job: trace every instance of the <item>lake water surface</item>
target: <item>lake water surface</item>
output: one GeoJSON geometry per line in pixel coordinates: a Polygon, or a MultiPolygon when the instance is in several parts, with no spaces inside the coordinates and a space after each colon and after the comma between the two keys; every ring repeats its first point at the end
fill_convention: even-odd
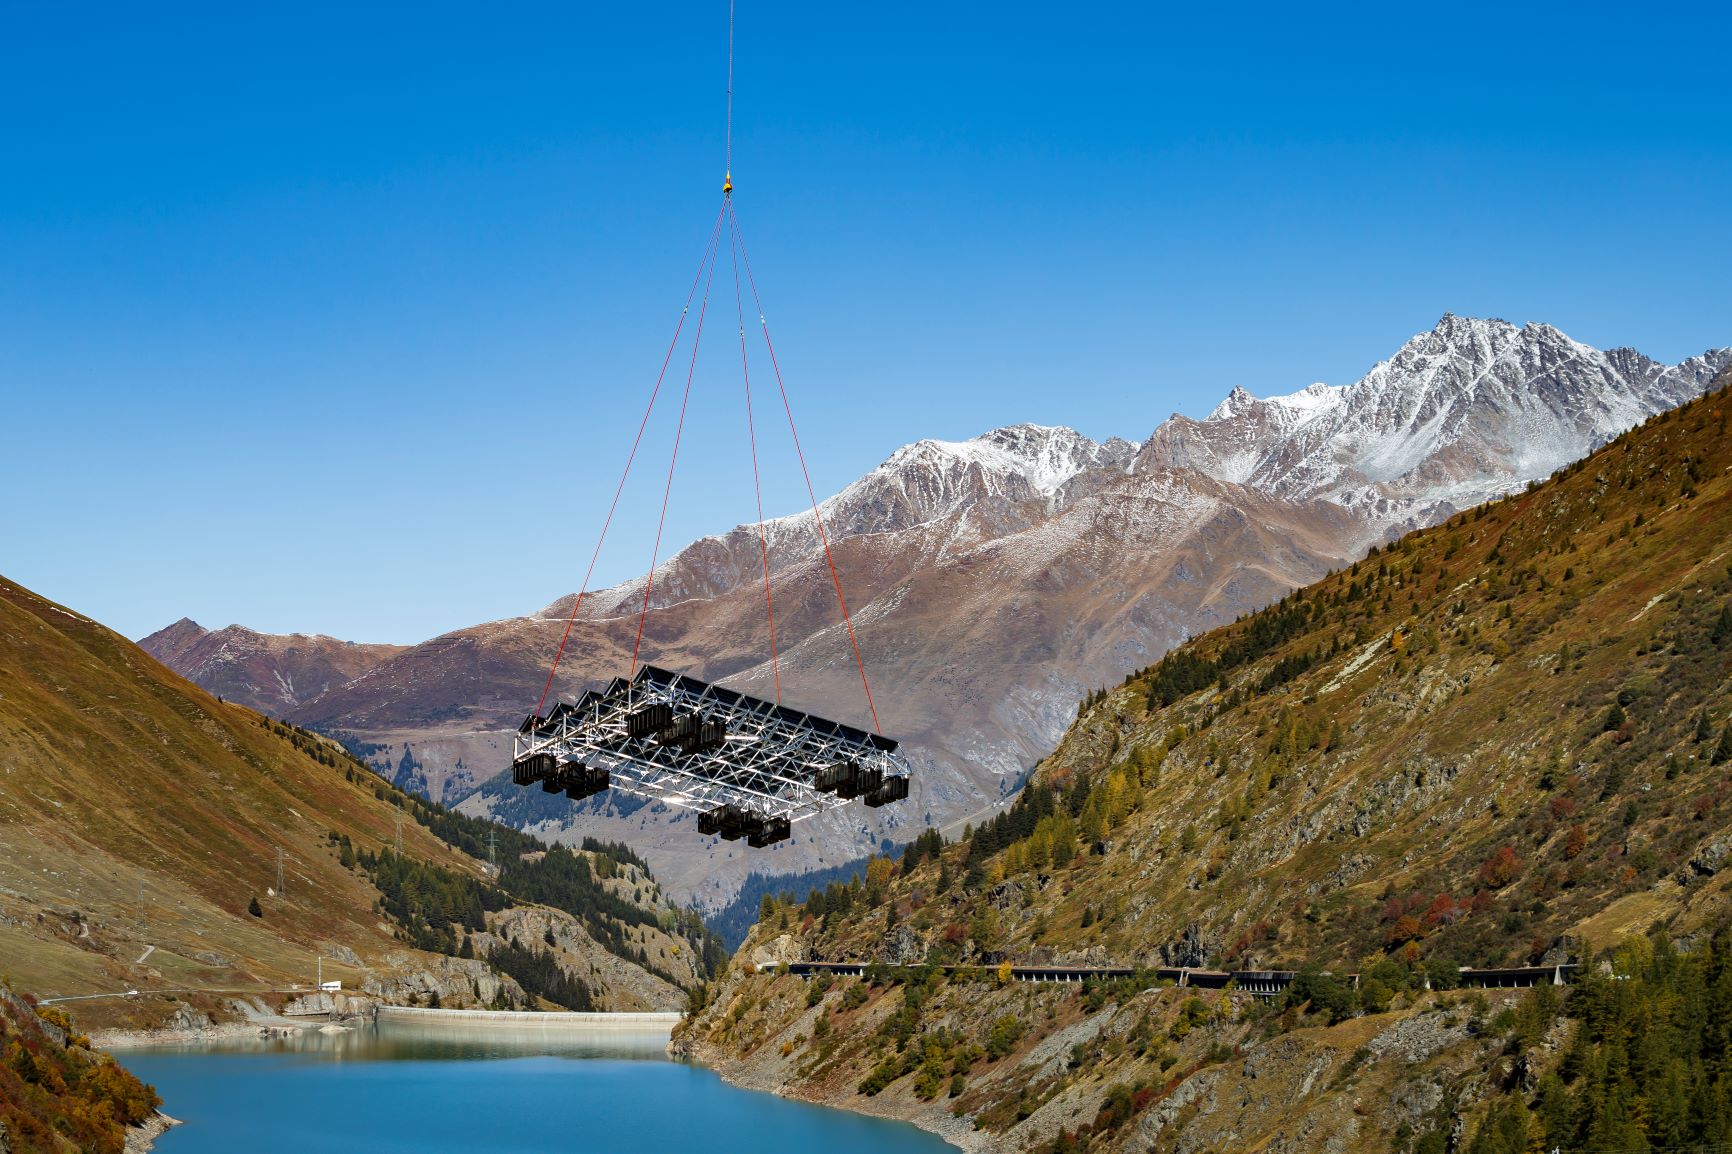
{"type": "Polygon", "coordinates": [[[118,1052],[123,1064],[159,1089],[166,1113],[185,1122],[157,1140],[161,1154],[301,1154],[306,1151],[399,1154],[590,1152],[758,1154],[771,1150],[853,1154],[954,1154],[954,1148],[915,1127],[736,1089],[706,1069],[665,1059],[665,1033],[614,1030],[553,1035],[486,1028],[387,1024],[336,1035],[306,1034],[293,1040],[118,1052]]]}

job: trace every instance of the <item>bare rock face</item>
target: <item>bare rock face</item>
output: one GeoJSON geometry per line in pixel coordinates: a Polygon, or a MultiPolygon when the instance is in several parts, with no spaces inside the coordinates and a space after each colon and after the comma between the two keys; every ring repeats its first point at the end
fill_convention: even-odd
{"type": "Polygon", "coordinates": [[[908,926],[899,926],[889,934],[884,943],[883,954],[884,960],[893,965],[912,965],[923,961],[927,953],[926,943],[916,931],[908,926]]]}
{"type": "Polygon", "coordinates": [[[753,947],[748,958],[752,964],[760,968],[770,968],[807,960],[807,950],[803,943],[792,934],[783,933],[763,944],[753,947]]]}
{"type": "Polygon", "coordinates": [[[1725,868],[1729,859],[1732,859],[1732,835],[1723,835],[1712,839],[1703,845],[1689,861],[1689,869],[1698,875],[1711,875],[1725,868]]]}
{"type": "MultiPolygon", "coordinates": [[[[1354,383],[1259,399],[1238,388],[1202,421],[1174,415],[1142,442],[1095,442],[1070,429],[1018,424],[963,442],[917,441],[822,504],[823,521],[848,597],[883,731],[902,740],[918,771],[908,803],[812,821],[771,855],[697,838],[675,813],[599,800],[525,803],[511,785],[486,779],[504,767],[509,741],[501,737],[538,698],[574,596],[523,617],[458,630],[400,652],[334,650],[329,640],[209,634],[184,621],[145,641],[164,661],[212,690],[263,694],[294,720],[415,752],[390,768],[433,796],[454,802],[481,781],[462,806],[562,834],[629,839],[673,891],[712,905],[727,901],[750,868],[778,874],[851,860],[924,827],[968,820],[1004,797],[1065,731],[1083,694],[1153,661],[1174,644],[1271,602],[1389,537],[1537,480],[1648,416],[1698,393],[1732,352],[1721,348],[1668,368],[1630,350],[1596,351],[1549,327],[1447,315],[1354,383]]],[[[784,703],[859,725],[872,724],[811,511],[765,523],[776,605],[779,671],[768,665],[758,526],[697,540],[657,568],[643,642],[645,659],[768,697],[779,675],[784,703]]],[[[566,696],[629,670],[645,583],[641,578],[585,597],[554,690],[566,696]]]]}
{"type": "Polygon", "coordinates": [[[480,960],[441,957],[425,968],[409,968],[406,964],[410,959],[405,955],[394,960],[404,968],[392,973],[371,975],[363,982],[362,991],[389,1004],[403,1005],[416,1003],[436,993],[444,1004],[491,1004],[503,989],[509,1002],[520,1005],[528,1001],[527,996],[515,980],[498,974],[480,960]]]}
{"type": "Polygon", "coordinates": [[[210,1015],[182,1002],[169,1014],[165,1022],[166,1028],[178,1030],[200,1030],[209,1029],[214,1023],[210,1015]]]}
{"type": "Polygon", "coordinates": [[[1218,952],[1220,944],[1198,924],[1190,924],[1176,941],[1162,945],[1159,950],[1162,966],[1201,967],[1208,964],[1210,958],[1218,952]]]}

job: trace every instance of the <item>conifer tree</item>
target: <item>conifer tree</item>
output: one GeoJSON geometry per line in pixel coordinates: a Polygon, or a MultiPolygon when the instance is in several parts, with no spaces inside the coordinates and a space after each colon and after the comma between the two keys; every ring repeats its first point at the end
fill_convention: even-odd
{"type": "Polygon", "coordinates": [[[1724,605],[1710,632],[1710,639],[1717,646],[1725,645],[1732,637],[1732,604],[1724,605]]]}

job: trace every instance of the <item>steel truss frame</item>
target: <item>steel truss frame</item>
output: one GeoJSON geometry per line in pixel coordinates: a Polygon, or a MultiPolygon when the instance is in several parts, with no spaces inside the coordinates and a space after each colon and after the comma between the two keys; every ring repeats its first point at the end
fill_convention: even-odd
{"type": "Polygon", "coordinates": [[[847,798],[816,788],[817,774],[840,763],[853,762],[864,771],[880,774],[885,782],[910,776],[911,768],[894,740],[646,664],[632,680],[616,678],[603,689],[587,691],[575,704],[558,703],[547,717],[527,717],[514,742],[514,764],[543,753],[553,755],[562,769],[576,765],[608,771],[613,788],[703,813],[730,804],[762,818],[784,818],[792,823],[847,804],[847,798]],[[628,717],[639,710],[660,703],[671,707],[676,717],[694,714],[726,725],[726,739],[720,748],[691,754],[652,735],[634,737],[628,730],[628,717]]]}

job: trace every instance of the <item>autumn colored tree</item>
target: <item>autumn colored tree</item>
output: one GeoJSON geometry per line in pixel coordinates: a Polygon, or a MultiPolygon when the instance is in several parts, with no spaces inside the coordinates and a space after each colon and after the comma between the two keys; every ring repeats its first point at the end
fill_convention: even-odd
{"type": "Polygon", "coordinates": [[[1522,863],[1512,846],[1505,845],[1492,854],[1481,866],[1478,872],[1478,879],[1481,886],[1487,889],[1500,889],[1511,883],[1521,873],[1522,863]]]}

